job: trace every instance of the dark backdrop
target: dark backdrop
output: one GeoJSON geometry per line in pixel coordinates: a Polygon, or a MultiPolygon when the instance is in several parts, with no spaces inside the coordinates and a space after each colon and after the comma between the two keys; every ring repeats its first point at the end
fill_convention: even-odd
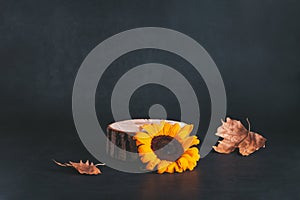
{"type": "MultiPolygon", "coordinates": [[[[161,197],[174,196],[226,198],[253,198],[264,199],[288,197],[295,198],[298,194],[296,187],[299,182],[299,152],[297,145],[299,134],[300,69],[299,61],[300,49],[299,1],[294,0],[278,1],[271,0],[233,1],[64,1],[10,1],[0,0],[0,56],[1,60],[0,79],[0,145],[1,150],[0,183],[0,199],[37,198],[50,198],[76,195],[76,197],[87,196],[114,198],[124,196],[161,197]],[[216,63],[223,78],[227,94],[227,115],[239,119],[250,118],[253,130],[261,133],[268,139],[267,148],[247,158],[242,157],[234,153],[228,156],[212,153],[200,162],[196,170],[189,173],[159,176],[151,174],[137,175],[121,173],[105,167],[103,176],[92,177],[78,176],[72,172],[58,168],[51,163],[52,157],[61,160],[95,159],[85,150],[78,137],[73,123],[71,101],[72,89],[76,74],[83,60],[95,46],[110,36],[125,30],[145,26],[165,27],[179,31],[198,41],[208,52],[216,63]]],[[[121,60],[118,65],[157,60],[171,64],[179,63],[175,59],[163,53],[151,51],[137,52],[139,56],[121,60]]],[[[96,93],[101,99],[101,90],[96,93]]],[[[109,123],[111,119],[106,119],[105,123],[109,123]]],[[[208,95],[203,88],[203,94],[208,95]]]]}

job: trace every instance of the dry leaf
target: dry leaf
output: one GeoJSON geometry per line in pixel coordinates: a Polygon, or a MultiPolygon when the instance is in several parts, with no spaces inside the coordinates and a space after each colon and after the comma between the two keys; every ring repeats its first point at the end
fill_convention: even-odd
{"type": "MultiPolygon", "coordinates": [[[[254,152],[262,147],[265,147],[266,138],[256,133],[250,131],[250,123],[249,126],[249,130],[248,130],[244,127],[240,121],[231,119],[227,116],[226,122],[222,121],[222,126],[218,127],[216,135],[225,139],[222,140],[217,142],[219,142],[217,146],[213,146],[214,150],[220,153],[224,153],[226,154],[230,153],[236,149],[237,148],[239,148],[239,152],[244,156],[247,156],[254,152]]],[[[248,123],[250,122],[247,119],[248,123]]]]}
{"type": "Polygon", "coordinates": [[[94,175],[101,174],[101,171],[95,166],[104,165],[106,164],[95,164],[94,166],[93,162],[89,163],[88,159],[84,164],[81,159],[79,163],[69,161],[69,163],[60,163],[54,160],[53,160],[57,165],[65,167],[72,167],[76,169],[80,174],[85,174],[94,175]]]}
{"type": "Polygon", "coordinates": [[[242,141],[241,142],[238,146],[240,154],[244,155],[242,156],[247,156],[254,152],[258,150],[262,147],[264,148],[265,146],[266,138],[258,134],[253,132],[249,132],[247,137],[242,141]]]}

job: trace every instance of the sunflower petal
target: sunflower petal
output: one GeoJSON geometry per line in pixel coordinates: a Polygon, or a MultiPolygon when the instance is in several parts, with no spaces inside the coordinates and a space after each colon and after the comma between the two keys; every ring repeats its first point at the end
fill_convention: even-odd
{"type": "MultiPolygon", "coordinates": [[[[196,147],[192,147],[194,148],[191,148],[186,151],[185,152],[181,157],[181,158],[185,158],[187,162],[188,162],[187,167],[189,170],[193,170],[196,165],[197,165],[197,162],[200,158],[200,154],[199,156],[198,149],[196,147]]],[[[180,164],[181,166],[186,165],[185,161],[181,160],[180,159],[180,164]]],[[[178,162],[179,164],[179,159],[178,162]]]]}
{"type": "Polygon", "coordinates": [[[177,162],[174,162],[169,165],[168,166],[165,172],[170,173],[178,172],[182,172],[182,169],[179,169],[176,163],[177,162]]]}
{"type": "Polygon", "coordinates": [[[136,139],[136,144],[137,146],[142,145],[152,146],[151,145],[151,138],[140,138],[136,139]]]}
{"type": "Polygon", "coordinates": [[[179,167],[183,169],[184,172],[187,168],[189,164],[188,161],[185,157],[181,157],[176,161],[179,167]]]}
{"type": "Polygon", "coordinates": [[[185,158],[186,160],[187,161],[191,161],[189,160],[195,161],[195,159],[188,154],[186,153],[184,153],[181,157],[181,158],[185,158]]]}
{"type": "Polygon", "coordinates": [[[185,167],[190,170],[190,171],[194,169],[194,168],[197,164],[197,160],[196,162],[195,158],[193,158],[189,155],[188,154],[184,154],[182,157],[186,159],[186,163],[183,164],[186,165],[185,167]]]}
{"type": "Polygon", "coordinates": [[[194,137],[192,136],[189,137],[184,139],[182,145],[182,146],[185,152],[189,147],[190,147],[194,139],[194,137]]]}
{"type": "Polygon", "coordinates": [[[156,159],[149,161],[147,165],[146,164],[146,169],[149,170],[151,170],[151,172],[160,161],[160,159],[156,158],[156,159]]]}
{"type": "Polygon", "coordinates": [[[170,173],[174,173],[174,170],[176,163],[174,162],[169,165],[167,167],[165,171],[165,172],[170,173]]]}
{"type": "Polygon", "coordinates": [[[194,154],[198,154],[198,148],[194,147],[190,148],[184,152],[187,153],[193,157],[194,154]]]}
{"type": "Polygon", "coordinates": [[[191,145],[190,146],[198,145],[200,142],[200,140],[196,137],[198,136],[193,136],[194,138],[191,145]]]}
{"type": "Polygon", "coordinates": [[[138,148],[138,152],[141,153],[146,153],[153,152],[150,146],[148,145],[140,145],[138,148]]]}
{"type": "Polygon", "coordinates": [[[175,166],[174,169],[175,171],[180,173],[184,171],[186,171],[175,162],[175,166]]]}
{"type": "Polygon", "coordinates": [[[165,122],[166,121],[162,121],[158,124],[146,124],[141,127],[152,137],[156,135],[163,129],[165,122]]]}
{"type": "Polygon", "coordinates": [[[170,123],[165,123],[164,127],[163,128],[163,135],[169,135],[169,131],[172,126],[170,123]]]}
{"type": "Polygon", "coordinates": [[[184,152],[188,154],[191,156],[191,157],[197,161],[201,158],[200,157],[199,153],[198,148],[194,147],[190,148],[184,152]]]}
{"type": "Polygon", "coordinates": [[[137,132],[134,137],[134,139],[139,139],[140,138],[145,139],[143,138],[147,139],[145,138],[150,138],[150,137],[147,133],[143,132],[137,132]]]}
{"type": "Polygon", "coordinates": [[[148,153],[139,153],[139,154],[141,157],[141,161],[144,163],[146,163],[157,158],[157,156],[152,152],[148,153]]]}
{"type": "Polygon", "coordinates": [[[138,146],[142,144],[145,144],[150,145],[151,141],[151,137],[146,133],[142,132],[137,132],[135,136],[134,135],[133,139],[136,140],[136,145],[138,146]]]}
{"type": "Polygon", "coordinates": [[[170,127],[168,134],[169,136],[174,137],[176,134],[177,136],[178,131],[180,130],[180,126],[179,123],[176,123],[170,127]]]}
{"type": "Polygon", "coordinates": [[[193,124],[188,124],[190,125],[186,125],[182,128],[181,128],[176,137],[180,140],[184,140],[191,132],[193,128],[193,124]]]}
{"type": "Polygon", "coordinates": [[[191,162],[189,162],[188,169],[191,171],[195,168],[196,164],[197,163],[191,162]]]}
{"type": "Polygon", "coordinates": [[[169,164],[170,165],[172,162],[164,160],[163,160],[158,164],[157,168],[157,172],[160,174],[165,172],[169,164]]]}

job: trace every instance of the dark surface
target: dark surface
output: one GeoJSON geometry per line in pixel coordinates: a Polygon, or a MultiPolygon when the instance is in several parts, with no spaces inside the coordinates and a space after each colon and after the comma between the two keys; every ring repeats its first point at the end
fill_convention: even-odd
{"type": "MultiPolygon", "coordinates": [[[[101,167],[103,174],[96,176],[89,176],[79,175],[75,170],[56,166],[50,159],[55,159],[62,162],[69,160],[89,159],[96,162],[89,154],[81,144],[80,140],[76,136],[75,130],[46,131],[42,129],[34,134],[30,131],[11,133],[1,140],[1,160],[0,199],[58,199],[71,198],[80,199],[84,198],[91,199],[161,199],[165,198],[186,199],[283,199],[299,199],[299,144],[295,139],[272,136],[277,132],[266,134],[268,138],[267,147],[248,157],[242,157],[236,152],[229,155],[224,155],[211,152],[208,156],[201,160],[194,171],[180,174],[165,174],[161,175],[153,173],[145,174],[130,174],[116,171],[107,167],[101,167]]],[[[282,135],[289,134],[285,131],[282,135]]]]}
{"type": "MultiPolygon", "coordinates": [[[[299,62],[300,48],[299,1],[294,0],[280,1],[263,1],[259,0],[247,1],[153,1],[149,3],[142,1],[76,1],[8,1],[0,0],[0,56],[1,60],[0,75],[0,153],[1,157],[0,174],[0,199],[61,199],[66,198],[83,199],[133,198],[146,199],[167,198],[208,199],[299,199],[300,169],[299,153],[300,69],[299,62]],[[170,28],[184,33],[198,41],[209,53],[216,63],[223,78],[226,89],[228,103],[227,114],[238,119],[250,118],[253,131],[257,131],[267,138],[267,147],[248,157],[243,157],[235,153],[228,155],[221,155],[213,152],[200,161],[195,171],[181,174],[129,174],[116,171],[107,167],[102,168],[103,174],[93,177],[80,175],[71,169],[66,169],[53,165],[52,158],[62,161],[85,159],[96,161],[86,150],[78,137],[73,123],[71,102],[72,88],[76,74],[83,60],[95,46],[110,36],[125,30],[145,26],[154,26],[170,28]]],[[[157,60],[171,64],[175,61],[167,56],[159,55],[154,50],[137,57],[138,61],[127,58],[118,65],[157,60]]],[[[210,112],[204,109],[202,121],[207,121],[210,112]]],[[[97,106],[97,112],[103,114],[101,107],[97,106]]],[[[104,123],[108,123],[112,120],[107,118],[104,123]]],[[[203,108],[208,107],[204,101],[203,108]]],[[[206,95],[204,87],[202,95],[206,95]]],[[[101,98],[100,90],[97,95],[101,98]]]]}

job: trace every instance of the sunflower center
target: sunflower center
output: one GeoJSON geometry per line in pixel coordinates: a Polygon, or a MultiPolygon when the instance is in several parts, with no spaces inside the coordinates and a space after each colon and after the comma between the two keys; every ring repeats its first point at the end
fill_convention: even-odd
{"type": "Polygon", "coordinates": [[[156,136],[152,139],[151,144],[151,149],[156,152],[155,153],[158,157],[159,159],[163,160],[172,161],[172,162],[176,160],[183,154],[183,150],[182,146],[177,140],[170,136],[156,136]]]}

